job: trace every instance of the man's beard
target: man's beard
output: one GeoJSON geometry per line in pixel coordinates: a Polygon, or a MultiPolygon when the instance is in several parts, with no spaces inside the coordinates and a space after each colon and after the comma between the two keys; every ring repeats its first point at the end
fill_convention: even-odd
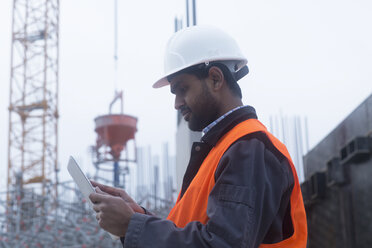
{"type": "Polygon", "coordinates": [[[188,122],[188,126],[190,130],[195,131],[201,131],[207,126],[219,117],[218,114],[218,103],[209,91],[205,82],[206,81],[202,81],[202,90],[201,94],[197,97],[198,101],[193,108],[191,112],[190,118],[188,122]]]}

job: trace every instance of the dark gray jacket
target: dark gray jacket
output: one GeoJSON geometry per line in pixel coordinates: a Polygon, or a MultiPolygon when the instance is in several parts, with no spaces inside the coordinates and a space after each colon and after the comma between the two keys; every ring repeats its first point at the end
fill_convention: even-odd
{"type": "MultiPolygon", "coordinates": [[[[207,213],[209,220],[206,225],[193,221],[183,228],[176,227],[173,222],[153,216],[135,213],[131,218],[123,245],[124,248],[146,248],[151,247],[158,248],[211,247],[257,247],[262,243],[275,243],[291,236],[293,229],[290,217],[290,196],[294,184],[294,180],[288,161],[271,143],[264,133],[258,132],[247,135],[230,146],[221,159],[215,173],[215,185],[208,199],[207,213]]],[[[194,142],[188,167],[184,176],[181,195],[185,192],[208,153],[221,137],[239,123],[250,118],[256,118],[255,110],[248,106],[230,114],[210,130],[207,134],[203,136],[201,142],[194,142]]]]}

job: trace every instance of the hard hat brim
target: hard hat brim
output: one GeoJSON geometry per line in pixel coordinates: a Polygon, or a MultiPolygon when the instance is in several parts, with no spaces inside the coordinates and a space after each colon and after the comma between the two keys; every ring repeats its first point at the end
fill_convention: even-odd
{"type": "Polygon", "coordinates": [[[155,88],[160,88],[166,86],[170,84],[167,79],[167,77],[164,77],[154,83],[152,87],[155,88]]]}
{"type": "Polygon", "coordinates": [[[171,75],[181,71],[192,66],[199,64],[208,62],[227,61],[239,61],[237,70],[238,69],[239,70],[247,64],[247,59],[244,57],[219,57],[215,58],[211,58],[209,61],[203,60],[197,62],[189,65],[180,67],[168,73],[160,79],[154,83],[152,87],[155,88],[160,88],[166,86],[170,84],[168,80],[167,81],[167,77],[171,75]]]}

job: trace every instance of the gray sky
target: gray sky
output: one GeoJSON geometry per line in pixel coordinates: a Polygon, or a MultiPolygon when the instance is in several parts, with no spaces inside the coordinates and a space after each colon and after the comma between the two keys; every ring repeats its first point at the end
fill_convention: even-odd
{"type": "MultiPolygon", "coordinates": [[[[264,124],[268,125],[269,116],[278,114],[307,116],[309,122],[310,148],[317,143],[367,97],[372,93],[372,2],[368,0],[315,0],[309,1],[287,0],[278,1],[272,0],[198,0],[197,5],[198,23],[219,26],[236,38],[247,58],[250,74],[240,81],[244,103],[254,106],[264,124]]],[[[85,0],[61,0],[60,16],[59,147],[60,166],[64,168],[70,154],[76,155],[86,169],[90,168],[87,152],[88,146],[94,144],[96,136],[94,132],[94,117],[106,113],[114,91],[113,36],[113,1],[85,0]]],[[[163,71],[163,55],[166,42],[174,29],[174,16],[184,17],[185,0],[142,1],[119,1],[119,87],[124,89],[125,99],[124,112],[138,117],[137,143],[141,146],[151,145],[156,152],[164,141],[174,145],[176,125],[173,97],[167,88],[156,90],[151,88],[152,83],[160,77],[163,71]]],[[[5,175],[7,164],[8,111],[9,100],[11,21],[12,0],[0,0],[0,174],[5,175]]],[[[5,187],[6,176],[1,177],[0,188],[5,187]]]]}

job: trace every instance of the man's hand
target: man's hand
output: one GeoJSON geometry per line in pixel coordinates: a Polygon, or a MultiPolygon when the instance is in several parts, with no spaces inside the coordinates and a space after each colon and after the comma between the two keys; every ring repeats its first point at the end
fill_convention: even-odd
{"type": "Polygon", "coordinates": [[[90,180],[90,181],[94,188],[95,187],[99,187],[100,190],[112,196],[116,196],[121,198],[131,207],[133,211],[144,214],[145,213],[142,207],[139,206],[124,190],[117,188],[112,187],[98,183],[92,180],[90,180]]]}
{"type": "Polygon", "coordinates": [[[96,218],[101,228],[115,235],[120,237],[124,237],[128,228],[129,223],[131,216],[135,213],[132,209],[121,197],[117,196],[113,196],[105,193],[98,188],[96,188],[96,193],[92,193],[89,197],[93,204],[93,208],[96,213],[96,218]]]}

